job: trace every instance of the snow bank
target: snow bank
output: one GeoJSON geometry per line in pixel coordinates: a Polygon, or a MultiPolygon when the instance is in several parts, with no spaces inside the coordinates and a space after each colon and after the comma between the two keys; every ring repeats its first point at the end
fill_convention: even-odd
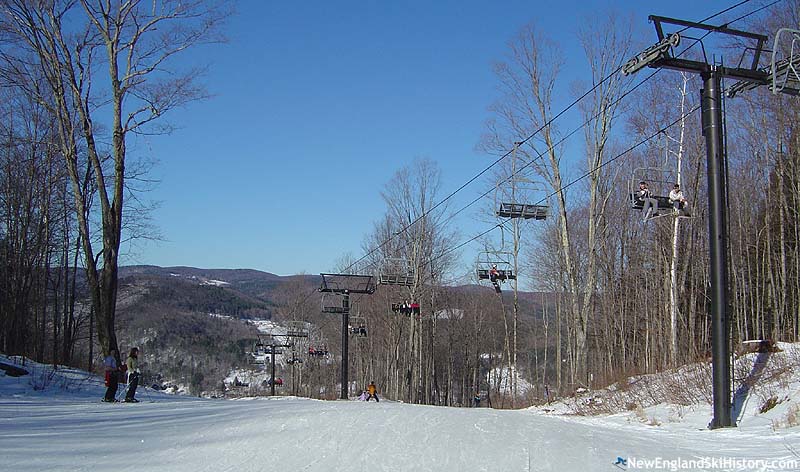
{"type": "MultiPolygon", "coordinates": [[[[706,428],[712,415],[711,363],[694,363],[661,373],[635,376],[600,390],[586,391],[550,404],[531,407],[531,411],[550,414],[615,417],[651,426],[663,426],[678,423],[695,428],[706,428]]],[[[739,356],[734,363],[734,383],[735,391],[733,396],[734,416],[740,429],[754,427],[767,433],[800,425],[800,345],[783,343],[778,343],[778,351],[769,353],[750,353],[739,356]]]]}

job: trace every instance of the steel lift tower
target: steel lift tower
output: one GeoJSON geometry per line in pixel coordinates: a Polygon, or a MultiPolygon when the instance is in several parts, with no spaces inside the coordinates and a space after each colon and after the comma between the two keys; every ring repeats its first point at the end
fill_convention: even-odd
{"type": "Polygon", "coordinates": [[[726,24],[717,26],[651,15],[648,19],[654,24],[659,41],[627,62],[621,70],[624,75],[632,74],[645,67],[672,69],[699,74],[703,81],[701,109],[703,134],[706,140],[709,219],[712,337],[713,418],[709,425],[711,429],[734,426],[731,415],[731,390],[730,329],[728,288],[726,183],[725,176],[726,162],[721,79],[731,78],[740,81],[728,91],[730,97],[737,91],[767,85],[775,93],[780,92],[796,96],[800,91],[800,77],[797,72],[800,56],[795,48],[798,38],[797,31],[788,30],[792,40],[791,51],[787,57],[778,61],[780,32],[776,37],[771,65],[766,68],[759,68],[767,36],[729,28],[726,24]],[[725,35],[749,46],[744,47],[738,65],[732,67],[708,61],[703,40],[712,33],[725,35]],[[680,43],[682,36],[695,41],[702,46],[702,60],[683,58],[672,53],[680,43]],[[700,38],[692,38],[684,33],[691,30],[705,32],[700,38]],[[665,34],[665,26],[678,31],[665,34]]]}
{"type": "Polygon", "coordinates": [[[375,292],[376,286],[371,275],[337,274],[327,274],[323,273],[321,286],[318,292],[327,293],[336,293],[342,295],[342,307],[323,307],[323,312],[330,313],[342,313],[342,350],[341,373],[341,399],[348,399],[348,388],[349,378],[348,374],[349,362],[349,326],[350,304],[350,294],[371,294],[375,292]]]}

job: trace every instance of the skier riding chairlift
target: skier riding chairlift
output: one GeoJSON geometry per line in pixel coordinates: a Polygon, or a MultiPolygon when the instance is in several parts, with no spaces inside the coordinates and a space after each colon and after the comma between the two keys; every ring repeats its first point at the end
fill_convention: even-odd
{"type": "Polygon", "coordinates": [[[367,329],[364,323],[359,323],[356,325],[352,325],[349,327],[350,331],[351,334],[355,335],[359,335],[363,337],[367,337],[367,329]]]}
{"type": "Polygon", "coordinates": [[[679,217],[691,217],[688,201],[685,197],[678,183],[675,183],[672,190],[669,194],[669,199],[673,206],[673,214],[679,217]]]}
{"type": "Polygon", "coordinates": [[[495,289],[496,293],[501,293],[500,284],[501,280],[500,279],[500,274],[496,264],[492,264],[492,266],[489,272],[489,278],[495,289]]]}

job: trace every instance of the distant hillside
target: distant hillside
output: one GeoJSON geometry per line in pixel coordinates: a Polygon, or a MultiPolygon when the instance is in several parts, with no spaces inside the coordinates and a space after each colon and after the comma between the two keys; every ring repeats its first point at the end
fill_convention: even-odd
{"type": "Polygon", "coordinates": [[[121,267],[119,274],[121,279],[133,276],[147,276],[156,278],[191,281],[200,285],[213,286],[234,290],[253,297],[257,297],[267,302],[271,300],[274,290],[281,284],[298,281],[318,285],[321,279],[319,275],[305,275],[279,276],[271,273],[250,269],[205,269],[190,267],[163,267],[142,265],[121,267]]]}
{"type": "MultiPolygon", "coordinates": [[[[320,275],[281,276],[251,269],[205,269],[186,267],[128,266],[121,268],[117,312],[117,330],[120,347],[124,354],[131,346],[141,346],[148,381],[187,385],[196,394],[202,391],[219,391],[221,382],[232,369],[247,368],[247,354],[258,335],[255,326],[247,321],[253,319],[272,320],[287,294],[309,291],[320,284],[320,275]]],[[[533,324],[541,322],[542,305],[553,305],[554,300],[551,294],[519,292],[520,320],[533,324]]],[[[318,311],[318,300],[306,300],[311,309],[303,315],[305,320],[314,323],[329,339],[336,339],[337,332],[324,333],[325,329],[338,330],[337,323],[320,323],[331,318],[322,317],[318,311]]],[[[487,286],[466,285],[446,288],[444,292],[466,296],[451,297],[455,304],[475,294],[485,293],[493,297],[494,291],[487,286]]],[[[507,287],[502,296],[507,307],[513,304],[513,293],[507,287]]],[[[553,316],[556,310],[548,309],[547,316],[553,316]]]]}
{"type": "Polygon", "coordinates": [[[141,346],[143,361],[147,363],[145,379],[152,382],[176,383],[191,386],[193,393],[217,389],[231,368],[247,366],[246,354],[259,334],[248,319],[271,319],[275,311],[274,294],[282,284],[298,282],[318,285],[318,276],[301,276],[283,277],[260,271],[244,269],[202,269],[186,267],[128,266],[120,268],[120,285],[117,310],[117,327],[119,343],[124,354],[131,346],[141,346]]]}
{"type": "Polygon", "coordinates": [[[228,285],[188,278],[141,274],[120,278],[121,293],[119,298],[123,308],[129,304],[157,304],[171,308],[177,311],[224,315],[236,318],[257,318],[268,319],[272,317],[273,305],[269,300],[247,294],[228,285]],[[129,303],[125,297],[132,295],[140,295],[146,292],[146,297],[134,297],[129,303]]]}

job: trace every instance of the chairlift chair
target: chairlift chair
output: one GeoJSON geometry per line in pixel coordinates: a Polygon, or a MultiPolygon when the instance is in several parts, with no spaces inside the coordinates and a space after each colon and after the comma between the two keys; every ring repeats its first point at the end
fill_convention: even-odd
{"type": "Polygon", "coordinates": [[[771,91],[775,94],[781,92],[792,95],[796,95],[800,94],[800,30],[787,28],[781,28],[777,32],[775,37],[770,69],[769,86],[771,91]],[[782,46],[786,41],[791,41],[788,50],[788,54],[781,58],[782,46]]]}
{"type": "Polygon", "coordinates": [[[263,365],[267,364],[267,358],[266,354],[261,354],[251,353],[250,358],[250,363],[254,365],[263,365]]]}
{"type": "Polygon", "coordinates": [[[308,337],[308,324],[304,321],[294,320],[288,322],[287,329],[287,336],[292,337],[308,337]]]}
{"type": "Polygon", "coordinates": [[[728,88],[727,97],[734,98],[739,92],[752,90],[762,85],[766,84],[773,94],[782,93],[794,96],[800,95],[800,30],[788,28],[781,28],[776,32],[769,66],[759,70],[765,77],[764,81],[740,80],[728,88]]]}
{"type": "Polygon", "coordinates": [[[364,317],[358,316],[351,316],[350,319],[349,332],[351,335],[365,337],[367,336],[367,332],[366,321],[364,317]]]}
{"type": "Polygon", "coordinates": [[[322,344],[317,347],[310,345],[308,349],[308,355],[311,357],[316,357],[318,358],[323,357],[327,358],[329,356],[329,352],[326,345],[322,344]]]}
{"type": "MultiPolygon", "coordinates": [[[[525,203],[514,201],[508,193],[501,191],[501,184],[498,184],[495,193],[495,200],[496,216],[506,218],[517,218],[539,220],[545,220],[549,215],[549,205],[525,203]]],[[[546,193],[544,185],[525,178],[513,178],[511,185],[515,186],[515,191],[524,196],[528,196],[533,193],[546,193]]]]}
{"type": "Polygon", "coordinates": [[[318,291],[324,293],[349,294],[370,294],[374,293],[376,289],[376,285],[374,281],[374,275],[344,274],[339,274],[321,273],[322,283],[318,291]]]}
{"type": "Polygon", "coordinates": [[[393,313],[402,314],[407,316],[416,315],[420,315],[421,311],[420,304],[414,300],[410,302],[406,301],[405,302],[393,303],[391,305],[391,309],[393,313]]]}
{"type": "Polygon", "coordinates": [[[249,353],[250,363],[258,365],[266,364],[267,360],[267,354],[265,345],[259,340],[254,344],[251,352],[249,353]]]}
{"type": "Polygon", "coordinates": [[[270,355],[282,355],[283,353],[283,349],[277,346],[266,346],[265,349],[265,354],[270,355]]]}
{"type": "MultiPolygon", "coordinates": [[[[516,275],[513,271],[513,269],[500,269],[498,262],[498,267],[496,279],[500,281],[513,280],[517,279],[516,275]]],[[[491,280],[491,268],[482,268],[478,267],[477,272],[478,278],[481,280],[491,280]]]]}
{"type": "Polygon", "coordinates": [[[516,218],[540,220],[545,220],[549,214],[549,206],[545,205],[514,203],[500,203],[499,210],[496,212],[497,216],[507,218],[516,218]]]}
{"type": "Polygon", "coordinates": [[[294,355],[288,359],[286,359],[286,363],[291,365],[292,364],[301,364],[303,363],[303,359],[294,355]]]}
{"type": "Polygon", "coordinates": [[[345,311],[342,305],[342,296],[336,293],[323,293],[322,302],[322,313],[341,314],[345,311]],[[333,300],[338,301],[338,304],[333,304],[333,300]]]}
{"type": "Polygon", "coordinates": [[[668,196],[669,190],[675,182],[675,176],[674,171],[661,168],[650,167],[635,169],[629,182],[629,198],[632,209],[642,211],[645,202],[639,198],[639,183],[643,181],[647,183],[652,194],[652,198],[658,202],[656,211],[672,212],[673,205],[668,196]]]}
{"type": "Polygon", "coordinates": [[[504,257],[512,255],[510,253],[501,251],[483,251],[478,258],[476,272],[479,280],[492,280],[491,270],[496,266],[497,272],[495,279],[501,282],[508,280],[516,280],[517,278],[512,268],[511,263],[504,257]]]}
{"type": "Polygon", "coordinates": [[[413,270],[411,270],[408,260],[401,258],[388,258],[378,274],[378,281],[379,285],[412,286],[415,284],[415,275],[413,270]]]}

